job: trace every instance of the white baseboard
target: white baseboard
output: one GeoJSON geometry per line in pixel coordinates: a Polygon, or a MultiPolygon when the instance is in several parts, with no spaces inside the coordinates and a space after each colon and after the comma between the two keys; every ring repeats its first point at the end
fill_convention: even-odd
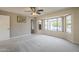
{"type": "Polygon", "coordinates": [[[74,42],[75,44],[79,44],[79,42],[74,42]]]}
{"type": "Polygon", "coordinates": [[[70,42],[74,43],[75,44],[79,44],[79,42],[70,40],[70,42]]]}
{"type": "Polygon", "coordinates": [[[23,34],[25,35],[14,36],[16,37],[12,37],[9,39],[13,39],[22,37],[32,35],[30,34],[23,34]]]}

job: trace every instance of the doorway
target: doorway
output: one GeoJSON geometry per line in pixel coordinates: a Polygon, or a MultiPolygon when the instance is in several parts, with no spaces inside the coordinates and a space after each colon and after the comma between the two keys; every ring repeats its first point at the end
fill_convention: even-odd
{"type": "Polygon", "coordinates": [[[31,20],[31,33],[35,33],[34,26],[34,20],[31,20]]]}
{"type": "Polygon", "coordinates": [[[34,33],[36,33],[36,25],[37,27],[36,23],[36,19],[32,19],[31,22],[31,31],[32,35],[34,33]]]}
{"type": "Polygon", "coordinates": [[[0,15],[0,41],[4,40],[8,40],[10,37],[10,16],[0,15]]]}

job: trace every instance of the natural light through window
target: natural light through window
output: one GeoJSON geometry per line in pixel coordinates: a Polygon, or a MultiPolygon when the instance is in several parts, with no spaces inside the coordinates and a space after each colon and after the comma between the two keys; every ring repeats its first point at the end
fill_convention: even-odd
{"type": "Polygon", "coordinates": [[[71,15],[67,15],[69,16],[66,16],[66,32],[71,33],[71,26],[72,28],[71,24],[72,24],[71,20],[72,22],[71,15]]]}
{"type": "Polygon", "coordinates": [[[63,18],[58,18],[58,31],[62,31],[63,27],[62,24],[63,26],[62,22],[63,24],[62,19],[63,18]]]}
{"type": "Polygon", "coordinates": [[[45,30],[56,31],[62,31],[62,18],[60,17],[58,18],[53,18],[46,20],[45,21],[45,30]]]}

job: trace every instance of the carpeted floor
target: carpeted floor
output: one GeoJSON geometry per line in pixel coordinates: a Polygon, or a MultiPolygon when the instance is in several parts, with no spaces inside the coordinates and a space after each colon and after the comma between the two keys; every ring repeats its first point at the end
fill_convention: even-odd
{"type": "Polygon", "coordinates": [[[76,45],[69,42],[63,39],[58,38],[44,35],[39,35],[35,34],[37,35],[33,34],[35,35],[31,35],[18,38],[14,39],[7,40],[5,41],[1,41],[0,44],[0,52],[78,52],[79,50],[79,45],[76,45]]]}

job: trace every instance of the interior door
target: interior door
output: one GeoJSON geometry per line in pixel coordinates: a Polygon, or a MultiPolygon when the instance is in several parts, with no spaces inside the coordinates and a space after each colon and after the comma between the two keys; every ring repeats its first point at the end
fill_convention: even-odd
{"type": "Polygon", "coordinates": [[[3,40],[8,40],[10,37],[10,16],[0,15],[0,41],[3,40]]]}

